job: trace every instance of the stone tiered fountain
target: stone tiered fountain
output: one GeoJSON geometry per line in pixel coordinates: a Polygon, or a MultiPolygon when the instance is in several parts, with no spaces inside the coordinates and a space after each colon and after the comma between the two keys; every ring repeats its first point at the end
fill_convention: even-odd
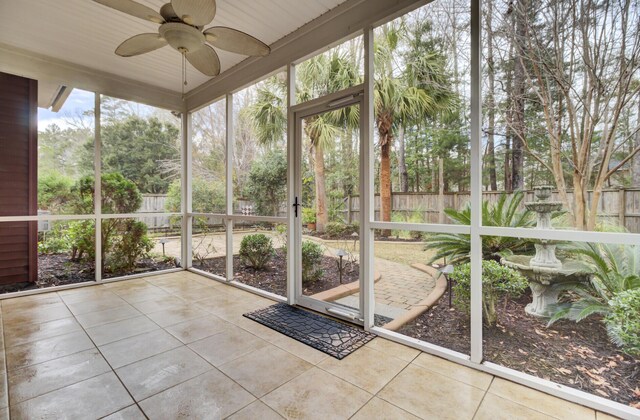
{"type": "MultiPolygon", "coordinates": [[[[549,317],[553,315],[552,306],[558,302],[558,290],[552,285],[565,282],[587,281],[587,273],[583,271],[578,263],[569,260],[561,261],[555,255],[556,245],[553,241],[544,239],[535,244],[536,253],[534,257],[522,255],[514,255],[502,259],[502,264],[519,271],[528,279],[534,300],[525,307],[526,313],[538,317],[549,317]]],[[[537,222],[536,229],[553,229],[551,222],[551,216],[554,211],[559,211],[562,207],[562,202],[550,201],[552,186],[535,187],[535,201],[525,203],[526,208],[537,213],[537,222]]]]}

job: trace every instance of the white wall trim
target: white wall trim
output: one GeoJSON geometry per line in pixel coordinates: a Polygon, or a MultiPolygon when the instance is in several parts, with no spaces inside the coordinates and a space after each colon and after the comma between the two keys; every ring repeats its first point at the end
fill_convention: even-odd
{"type": "Polygon", "coordinates": [[[87,67],[0,43],[0,71],[33,79],[85,90],[175,111],[182,111],[183,105],[180,93],[168,89],[155,86],[87,67]]]}

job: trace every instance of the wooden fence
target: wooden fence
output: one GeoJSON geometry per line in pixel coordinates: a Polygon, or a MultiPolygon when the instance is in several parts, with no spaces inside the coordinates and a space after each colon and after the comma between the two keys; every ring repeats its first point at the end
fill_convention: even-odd
{"type": "MultiPolygon", "coordinates": [[[[147,213],[159,213],[166,212],[167,195],[161,194],[143,194],[142,197],[143,198],[141,207],[136,213],[142,214],[147,213]]],[[[168,229],[171,224],[170,216],[143,216],[139,219],[144,222],[150,230],[157,230],[168,229]]],[[[234,203],[234,213],[238,214],[255,215],[255,206],[253,202],[246,200],[236,200],[234,203]]],[[[223,226],[222,218],[217,216],[212,216],[207,218],[207,224],[211,226],[223,226]]],[[[286,203],[282,203],[277,216],[284,217],[287,215],[286,210],[286,203]]],[[[241,226],[245,224],[238,221],[237,225],[241,226]]],[[[254,224],[254,221],[249,224],[254,224]]]]}
{"type": "MultiPolygon", "coordinates": [[[[392,193],[392,209],[395,221],[441,223],[440,208],[449,208],[462,209],[470,200],[470,192],[453,192],[440,195],[436,193],[392,193]]],[[[600,220],[624,226],[632,233],[640,233],[640,188],[629,188],[625,189],[605,189],[601,196],[598,207],[598,216],[600,220]]],[[[165,212],[166,195],[150,194],[143,194],[143,205],[137,213],[165,212]]],[[[343,208],[339,211],[344,221],[349,222],[357,221],[359,217],[359,196],[345,197],[343,208]]],[[[169,216],[157,216],[155,217],[141,217],[150,229],[159,229],[168,227],[170,223],[169,216]]],[[[500,198],[501,192],[483,191],[483,199],[494,204],[500,198]]],[[[242,200],[235,203],[236,212],[241,214],[242,209],[254,205],[250,202],[242,200]]],[[[374,200],[376,220],[379,220],[380,198],[377,194],[374,200]]],[[[522,202],[534,201],[534,192],[530,190],[525,192],[525,198],[522,202]]],[[[552,200],[561,201],[558,192],[553,192],[552,200]]],[[[283,206],[278,216],[286,216],[286,210],[283,206]]],[[[569,200],[573,200],[573,193],[568,191],[569,200]]],[[[590,201],[592,192],[587,194],[590,201]]],[[[444,222],[451,222],[445,218],[444,222]]]]}
{"type": "MultiPolygon", "coordinates": [[[[434,193],[392,193],[392,211],[396,221],[436,223],[441,223],[440,211],[441,207],[460,210],[470,202],[470,192],[454,192],[441,195],[434,193]]],[[[640,188],[630,188],[626,189],[604,189],[598,204],[598,217],[601,221],[605,221],[626,227],[630,232],[640,233],[640,188]]],[[[341,213],[345,222],[352,222],[358,220],[360,207],[359,196],[351,196],[346,198],[344,208],[341,213]]],[[[483,191],[483,199],[492,203],[496,203],[503,192],[483,191]]],[[[375,219],[380,220],[380,198],[377,194],[374,199],[375,219]]],[[[525,197],[523,202],[534,201],[534,191],[525,191],[525,197]]],[[[551,199],[555,201],[561,201],[558,193],[554,192],[551,199]]],[[[569,190],[568,195],[570,201],[573,201],[573,193],[569,190]]],[[[592,192],[588,191],[588,198],[590,201],[592,192]]],[[[451,223],[446,216],[444,222],[451,223]]]]}
{"type": "MultiPolygon", "coordinates": [[[[165,207],[167,199],[167,195],[163,194],[142,194],[142,204],[140,208],[136,213],[159,213],[167,211],[165,207]]],[[[168,229],[171,224],[170,216],[146,216],[140,218],[140,221],[144,222],[150,230],[168,229]]]]}

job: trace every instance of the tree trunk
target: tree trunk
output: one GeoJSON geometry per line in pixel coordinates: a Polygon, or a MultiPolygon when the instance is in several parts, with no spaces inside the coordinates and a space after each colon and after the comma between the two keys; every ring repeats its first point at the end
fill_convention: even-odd
{"type": "Polygon", "coordinates": [[[315,179],[316,195],[316,230],[320,233],[324,233],[328,220],[328,215],[326,205],[325,171],[324,164],[324,155],[321,147],[313,146],[315,179]]]}
{"type": "Polygon", "coordinates": [[[506,192],[513,192],[512,183],[512,175],[510,167],[511,157],[511,131],[509,127],[507,127],[507,134],[505,138],[505,145],[504,168],[504,182],[505,188],[504,186],[506,192]]]}
{"type": "MultiPolygon", "coordinates": [[[[640,153],[636,153],[632,161],[631,180],[631,186],[635,187],[640,186],[640,153]]],[[[635,133],[634,140],[632,150],[640,148],[640,129],[635,133]]],[[[640,98],[638,101],[638,111],[637,115],[640,120],[640,98]]]]}
{"type": "MultiPolygon", "coordinates": [[[[381,156],[380,179],[381,221],[391,221],[391,179],[390,156],[390,143],[388,140],[385,144],[381,145],[381,156]]],[[[383,230],[380,234],[385,237],[390,236],[391,232],[390,230],[383,230]]]]}
{"type": "MultiPolygon", "coordinates": [[[[503,172],[504,182],[504,190],[508,193],[513,191],[512,184],[511,159],[511,146],[513,119],[513,69],[508,69],[506,73],[506,83],[505,81],[507,96],[506,113],[505,117],[506,121],[505,134],[505,146],[503,172]]],[[[514,49],[513,42],[510,42],[508,60],[512,62],[514,55],[514,49]]]]}
{"type": "Polygon", "coordinates": [[[586,214],[585,209],[587,205],[586,198],[586,189],[584,185],[584,180],[581,174],[575,169],[573,175],[574,208],[574,225],[577,230],[584,230],[586,226],[586,214]]]}
{"type": "Polygon", "coordinates": [[[511,167],[512,175],[512,188],[515,190],[522,190],[524,185],[523,172],[523,164],[524,158],[523,153],[524,143],[526,136],[525,113],[526,70],[524,67],[525,40],[528,35],[527,26],[527,18],[528,4],[527,0],[519,0],[514,10],[515,20],[515,40],[517,44],[514,68],[514,76],[513,101],[514,115],[512,150],[512,163],[511,167]]]}
{"type": "Polygon", "coordinates": [[[495,130],[495,75],[493,51],[493,39],[492,24],[493,4],[493,0],[488,0],[486,3],[487,8],[486,19],[485,18],[486,26],[487,58],[488,86],[487,103],[488,127],[488,138],[486,160],[486,165],[489,172],[490,189],[497,192],[497,179],[495,157],[495,142],[494,138],[495,130]]]}
{"type": "Polygon", "coordinates": [[[438,193],[438,210],[439,212],[438,223],[443,224],[445,223],[444,202],[444,189],[445,185],[444,180],[444,161],[441,157],[438,162],[439,166],[439,179],[438,186],[439,184],[438,193]]]}
{"type": "Polygon", "coordinates": [[[401,124],[398,130],[398,141],[399,145],[398,154],[398,169],[400,177],[400,190],[405,193],[409,191],[408,180],[408,173],[406,164],[405,149],[405,137],[404,128],[401,124]]]}

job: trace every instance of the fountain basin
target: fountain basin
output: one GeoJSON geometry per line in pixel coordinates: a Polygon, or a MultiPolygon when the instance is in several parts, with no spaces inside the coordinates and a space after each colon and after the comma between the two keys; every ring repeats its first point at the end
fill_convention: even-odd
{"type": "Polygon", "coordinates": [[[546,266],[536,265],[534,261],[535,257],[523,255],[514,255],[501,259],[501,263],[506,266],[517,270],[528,279],[532,294],[533,300],[525,308],[525,312],[533,316],[544,318],[548,318],[553,316],[553,308],[558,302],[559,289],[552,286],[562,283],[569,283],[584,282],[588,281],[589,273],[582,264],[576,261],[569,260],[559,261],[557,265],[553,266],[546,266]]]}

